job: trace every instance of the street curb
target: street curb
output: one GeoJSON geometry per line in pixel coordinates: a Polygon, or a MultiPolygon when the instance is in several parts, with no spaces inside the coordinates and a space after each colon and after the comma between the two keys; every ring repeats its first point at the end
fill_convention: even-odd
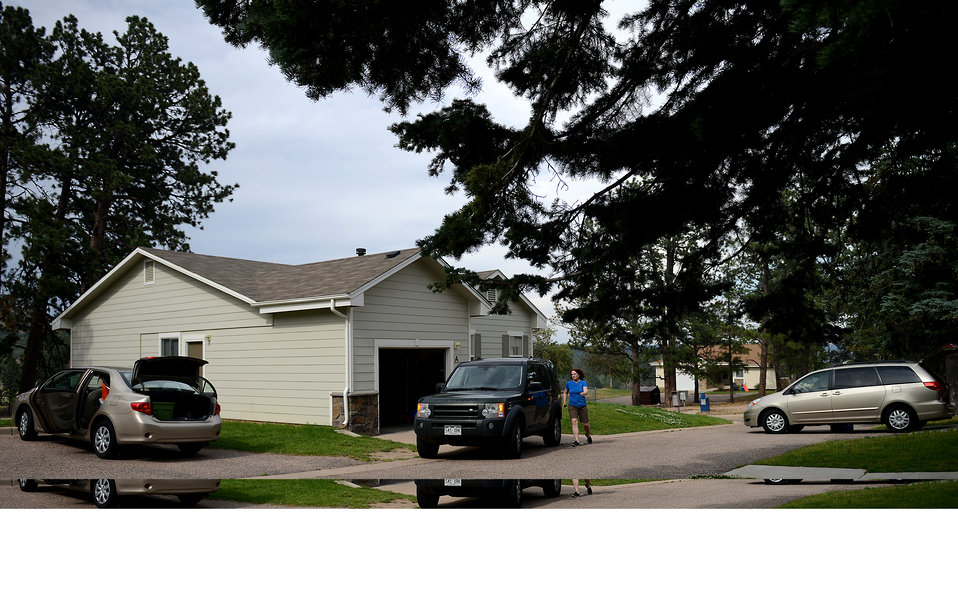
{"type": "Polygon", "coordinates": [[[958,480],[958,472],[927,472],[929,471],[870,473],[861,469],[755,465],[747,465],[725,473],[725,476],[740,478],[822,481],[826,480],[847,481],[914,481],[937,480],[958,480]]]}

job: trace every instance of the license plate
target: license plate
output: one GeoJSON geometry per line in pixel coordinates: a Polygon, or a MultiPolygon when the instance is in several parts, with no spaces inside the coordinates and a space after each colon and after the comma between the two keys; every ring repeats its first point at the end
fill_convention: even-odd
{"type": "Polygon", "coordinates": [[[444,479],[444,486],[453,487],[459,487],[463,484],[462,483],[461,479],[444,479]]]}
{"type": "Polygon", "coordinates": [[[444,435],[451,436],[460,436],[462,433],[462,427],[459,425],[445,425],[444,428],[444,435]]]}

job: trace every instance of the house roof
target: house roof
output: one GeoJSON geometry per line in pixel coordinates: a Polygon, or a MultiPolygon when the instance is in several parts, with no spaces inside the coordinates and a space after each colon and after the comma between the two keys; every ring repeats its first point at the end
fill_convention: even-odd
{"type": "MultiPolygon", "coordinates": [[[[739,361],[746,367],[760,367],[761,349],[761,344],[745,344],[746,353],[733,353],[733,359],[739,361]]],[[[705,359],[710,358],[716,360],[717,365],[726,365],[729,363],[723,359],[727,358],[728,350],[723,348],[714,346],[703,349],[699,352],[699,357],[705,359]]],[[[662,358],[650,363],[654,366],[658,366],[662,365],[662,358]]]]}
{"type": "MultiPolygon", "coordinates": [[[[362,305],[365,291],[423,257],[418,247],[389,252],[363,255],[299,265],[290,265],[141,247],[137,248],[54,320],[53,329],[68,327],[70,317],[87,304],[102,290],[144,259],[150,259],[256,307],[262,313],[270,313],[350,305],[362,305]]],[[[480,314],[486,314],[490,304],[478,291],[466,285],[457,285],[457,290],[479,303],[480,314]]],[[[541,321],[545,318],[529,300],[523,299],[541,321]]]]}

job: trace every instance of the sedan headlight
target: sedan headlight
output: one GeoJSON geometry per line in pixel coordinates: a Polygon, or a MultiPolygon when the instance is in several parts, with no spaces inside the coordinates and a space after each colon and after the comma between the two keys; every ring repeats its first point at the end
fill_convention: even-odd
{"type": "Polygon", "coordinates": [[[482,416],[487,419],[494,418],[504,418],[504,403],[485,403],[482,412],[482,416]]]}
{"type": "Polygon", "coordinates": [[[431,415],[431,411],[428,403],[420,402],[417,405],[417,409],[416,418],[427,418],[431,415]]]}

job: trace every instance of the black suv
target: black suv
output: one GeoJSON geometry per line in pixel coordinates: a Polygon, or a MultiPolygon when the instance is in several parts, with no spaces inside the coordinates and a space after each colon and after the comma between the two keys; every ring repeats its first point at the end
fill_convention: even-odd
{"type": "Polygon", "coordinates": [[[437,394],[419,399],[414,425],[419,455],[424,458],[436,458],[440,444],[485,446],[498,445],[507,457],[520,458],[523,438],[532,435],[541,435],[546,446],[558,446],[561,439],[561,404],[555,369],[550,361],[536,358],[496,358],[465,362],[456,367],[445,384],[437,386],[437,394]]]}
{"type": "Polygon", "coordinates": [[[491,479],[416,479],[417,504],[424,509],[438,507],[439,496],[490,498],[497,500],[506,507],[519,508],[523,498],[523,489],[531,487],[542,487],[544,497],[550,498],[560,496],[561,480],[557,479],[524,480],[510,479],[495,480],[491,479]]]}

